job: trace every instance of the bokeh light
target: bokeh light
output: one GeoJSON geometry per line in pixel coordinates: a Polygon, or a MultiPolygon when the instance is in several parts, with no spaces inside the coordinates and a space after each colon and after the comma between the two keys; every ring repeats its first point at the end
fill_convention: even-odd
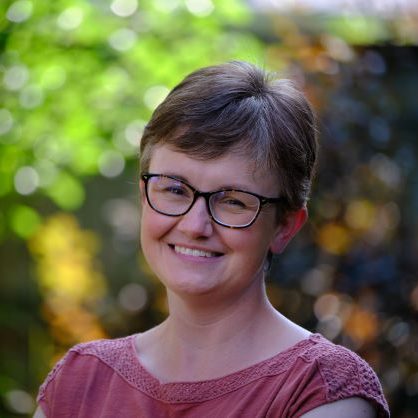
{"type": "MultiPolygon", "coordinates": [[[[6,109],[2,108],[4,109],[0,109],[0,136],[4,135],[10,131],[13,125],[13,117],[10,111],[6,109]]],[[[0,141],[5,141],[4,139],[0,139],[0,141]]]]}
{"type": "Polygon", "coordinates": [[[119,51],[123,52],[128,50],[132,48],[137,40],[137,36],[134,31],[126,28],[122,28],[114,32],[109,36],[108,41],[112,48],[119,51]]]}
{"type": "Polygon", "coordinates": [[[24,167],[21,167],[16,173],[14,178],[15,188],[17,192],[23,195],[28,195],[32,193],[36,190],[39,185],[39,176],[36,170],[33,167],[28,166],[24,167]]]}
{"type": "Polygon", "coordinates": [[[206,16],[210,14],[211,14],[214,9],[214,6],[211,0],[185,0],[185,4],[187,8],[190,12],[191,13],[197,16],[206,16]]]}
{"type": "Polygon", "coordinates": [[[35,405],[35,401],[32,396],[28,393],[22,390],[12,390],[7,392],[5,396],[6,401],[9,406],[11,410],[18,414],[30,414],[34,409],[35,405]]]}
{"type": "Polygon", "coordinates": [[[12,3],[8,9],[6,15],[7,19],[12,22],[19,23],[23,22],[28,19],[29,19],[32,13],[33,9],[33,5],[32,1],[28,0],[19,0],[12,3]]]}
{"type": "Polygon", "coordinates": [[[99,169],[101,174],[106,177],[115,177],[122,173],[125,166],[125,161],[122,155],[115,151],[106,151],[100,156],[99,163],[99,169]]]}
{"type": "Polygon", "coordinates": [[[77,29],[81,24],[83,20],[84,15],[82,9],[75,7],[70,7],[61,12],[57,19],[57,24],[61,29],[69,31],[77,29]]]}
{"type": "Polygon", "coordinates": [[[145,307],[148,299],[146,289],[139,284],[135,283],[130,283],[122,287],[120,291],[119,290],[118,300],[123,309],[130,313],[134,313],[139,312],[145,307]]]}
{"type": "Polygon", "coordinates": [[[3,80],[3,83],[6,88],[7,89],[12,91],[19,90],[25,85],[29,78],[29,71],[27,67],[23,65],[15,65],[8,68],[5,72],[3,80]]]}
{"type": "Polygon", "coordinates": [[[147,107],[152,111],[163,101],[169,92],[169,90],[166,86],[158,85],[157,86],[153,86],[148,89],[147,90],[144,95],[144,102],[147,107]]]}
{"type": "Polygon", "coordinates": [[[128,17],[134,14],[138,8],[138,4],[137,0],[113,0],[110,7],[111,7],[112,12],[121,17],[128,17]]]}

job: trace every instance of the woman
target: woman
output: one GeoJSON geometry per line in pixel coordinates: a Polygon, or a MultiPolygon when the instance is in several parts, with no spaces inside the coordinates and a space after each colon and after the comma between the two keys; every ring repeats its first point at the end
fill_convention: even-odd
{"type": "Polygon", "coordinates": [[[146,332],[120,339],[90,342],[73,347],[52,371],[39,391],[37,417],[314,417],[365,418],[390,416],[376,375],[366,363],[353,353],[299,327],[275,310],[266,297],[264,278],[273,254],[280,254],[307,219],[307,203],[317,151],[314,114],[304,96],[287,80],[273,80],[258,68],[242,61],[200,69],[185,78],[156,110],[145,130],[141,143],[141,243],[146,259],[167,290],[169,316],[163,323],[146,332]]]}

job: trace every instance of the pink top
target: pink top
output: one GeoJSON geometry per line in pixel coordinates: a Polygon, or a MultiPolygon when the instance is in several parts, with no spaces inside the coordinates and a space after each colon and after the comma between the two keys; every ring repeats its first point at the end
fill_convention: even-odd
{"type": "Polygon", "coordinates": [[[78,345],[72,348],[50,373],[39,390],[38,401],[48,418],[92,417],[111,418],[120,417],[175,418],[179,417],[259,418],[263,417],[297,418],[315,407],[338,400],[355,396],[364,398],[371,402],[376,409],[378,418],[389,417],[389,410],[376,375],[367,363],[348,349],[331,343],[319,334],[313,335],[271,358],[239,371],[220,378],[197,382],[186,382],[162,384],[145,369],[138,360],[134,344],[135,335],[119,339],[95,341],[78,345]]]}

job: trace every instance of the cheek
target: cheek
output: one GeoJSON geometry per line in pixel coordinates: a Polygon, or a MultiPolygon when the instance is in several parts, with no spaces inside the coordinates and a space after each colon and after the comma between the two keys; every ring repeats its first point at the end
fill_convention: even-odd
{"type": "Polygon", "coordinates": [[[229,235],[225,240],[225,241],[230,248],[233,248],[235,253],[239,254],[248,261],[254,259],[258,259],[264,257],[267,250],[269,246],[269,242],[267,236],[268,234],[261,231],[249,230],[247,231],[244,230],[240,231],[235,231],[238,233],[229,235]]]}
{"type": "Polygon", "coordinates": [[[265,222],[261,223],[261,221],[259,225],[254,225],[254,228],[247,231],[245,236],[241,236],[240,238],[236,240],[235,248],[236,248],[243,253],[247,254],[248,257],[253,259],[264,258],[266,255],[272,243],[273,239],[273,234],[274,228],[273,223],[265,222]]]}
{"type": "Polygon", "coordinates": [[[142,211],[140,227],[140,239],[141,251],[150,267],[154,272],[158,270],[158,262],[161,258],[162,249],[161,240],[169,228],[165,224],[164,220],[158,219],[163,216],[156,213],[145,203],[142,208],[142,211]]]}
{"type": "Polygon", "coordinates": [[[175,223],[175,218],[168,217],[157,213],[148,206],[147,202],[144,202],[142,208],[141,219],[140,224],[141,234],[141,242],[143,247],[155,240],[157,240],[164,236],[173,226],[175,223]]]}

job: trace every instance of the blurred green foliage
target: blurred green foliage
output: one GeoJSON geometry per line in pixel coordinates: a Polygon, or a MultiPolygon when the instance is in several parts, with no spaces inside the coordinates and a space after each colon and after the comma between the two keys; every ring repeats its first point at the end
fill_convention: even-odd
{"type": "Polygon", "coordinates": [[[260,56],[261,45],[254,36],[232,27],[240,22],[241,27],[249,17],[248,11],[235,1],[220,2],[209,16],[196,17],[186,6],[164,1],[143,1],[140,6],[134,1],[123,0],[113,2],[61,1],[20,1],[3,3],[1,31],[3,83],[1,87],[2,109],[0,114],[2,151],[1,155],[2,177],[0,194],[5,197],[15,192],[14,183],[23,196],[37,190],[37,194],[47,197],[63,210],[75,210],[83,204],[85,197],[80,177],[96,175],[117,161],[121,164],[136,154],[136,141],[141,127],[155,106],[178,80],[179,76],[199,66],[237,56],[256,59],[260,56]],[[124,132],[130,126],[132,132],[128,140],[124,132]],[[223,32],[226,21],[231,30],[223,32]],[[16,172],[28,167],[20,176],[16,172]]]}
{"type": "Polygon", "coordinates": [[[275,263],[268,286],[272,302],[285,314],[306,327],[360,352],[373,366],[381,378],[395,417],[413,417],[418,407],[417,258],[417,126],[418,36],[416,15],[405,13],[386,19],[370,16],[282,14],[252,10],[242,0],[19,0],[0,3],[0,340],[0,415],[5,417],[24,416],[32,412],[37,388],[54,362],[74,343],[94,338],[113,337],[143,330],[160,321],[166,313],[164,293],[145,264],[138,248],[137,156],[140,134],[153,109],[183,76],[198,67],[233,59],[244,59],[290,75],[305,89],[320,117],[322,151],[317,182],[310,205],[311,221],[282,258],[275,263]]]}

